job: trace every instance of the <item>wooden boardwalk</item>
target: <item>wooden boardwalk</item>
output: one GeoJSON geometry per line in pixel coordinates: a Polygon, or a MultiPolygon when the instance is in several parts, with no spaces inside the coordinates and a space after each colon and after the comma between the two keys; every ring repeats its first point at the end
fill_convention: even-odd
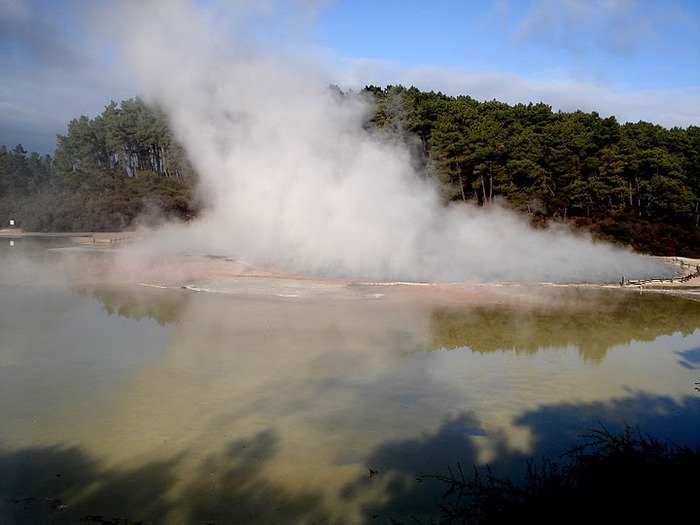
{"type": "Polygon", "coordinates": [[[686,283],[693,279],[700,279],[700,263],[697,264],[688,262],[678,258],[671,259],[680,269],[677,275],[667,278],[633,279],[625,279],[624,276],[620,282],[620,286],[640,286],[666,283],[670,284],[677,283],[686,283]]]}

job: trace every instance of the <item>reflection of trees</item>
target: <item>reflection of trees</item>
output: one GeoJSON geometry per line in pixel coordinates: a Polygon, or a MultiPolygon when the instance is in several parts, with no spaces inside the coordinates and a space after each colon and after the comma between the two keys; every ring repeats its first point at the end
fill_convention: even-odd
{"type": "Polygon", "coordinates": [[[269,430],[261,432],[250,439],[231,442],[223,452],[206,458],[196,472],[188,473],[186,486],[177,488],[177,498],[172,496],[182,458],[174,457],[164,461],[154,461],[132,469],[105,469],[101,464],[78,449],[50,447],[0,452],[0,522],[5,523],[99,523],[103,524],[158,523],[202,524],[209,523],[331,523],[319,502],[319,495],[305,492],[301,487],[286,487],[278,480],[270,480],[265,477],[265,464],[277,453],[277,436],[269,430]]]}
{"type": "Polygon", "coordinates": [[[168,509],[165,494],[173,478],[173,471],[176,461],[154,462],[132,470],[105,472],[95,459],[91,458],[76,448],[43,447],[10,452],[0,451],[0,467],[3,473],[1,486],[0,515],[3,523],[77,523],[83,521],[96,523],[129,523],[121,519],[132,517],[137,513],[139,518],[149,522],[160,522],[168,509]]]}
{"type": "Polygon", "coordinates": [[[265,463],[277,454],[277,437],[274,432],[268,430],[259,433],[249,440],[234,441],[220,454],[209,456],[202,466],[201,479],[206,479],[206,485],[195,483],[186,489],[189,523],[331,523],[332,519],[323,508],[320,494],[304,490],[304,488],[286,485],[279,479],[272,481],[265,476],[265,463]]]}
{"type": "Polygon", "coordinates": [[[567,292],[559,292],[539,305],[489,306],[466,309],[455,307],[439,307],[432,313],[432,346],[446,348],[469,347],[472,351],[482,353],[500,350],[511,350],[516,352],[533,353],[540,349],[552,347],[576,346],[585,360],[600,361],[611,347],[636,341],[652,341],[660,336],[679,332],[687,336],[700,326],[700,303],[682,298],[656,293],[639,294],[631,291],[574,289],[567,292]]]}
{"type": "MultiPolygon", "coordinates": [[[[376,485],[382,484],[389,493],[382,503],[373,502],[365,505],[365,513],[380,519],[379,523],[430,523],[438,508],[435,503],[440,500],[443,488],[436,484],[427,482],[421,477],[440,471],[455,460],[476,461],[477,448],[471,440],[476,436],[485,435],[472,414],[462,414],[446,421],[433,433],[396,442],[389,442],[381,445],[369,454],[366,461],[368,467],[377,470],[370,481],[376,485]]],[[[360,495],[366,488],[366,480],[358,480],[347,485],[344,492],[345,499],[351,499],[360,495]]],[[[486,439],[497,441],[500,436],[490,436],[486,439]]]]}
{"type": "MultiPolygon", "coordinates": [[[[107,467],[78,448],[44,447],[0,452],[0,520],[4,523],[97,523],[108,524],[145,523],[349,523],[331,515],[323,505],[323,494],[305,488],[303,482],[291,483],[270,477],[266,468],[279,454],[279,437],[273,429],[264,430],[245,439],[234,439],[193,466],[186,452],[130,468],[107,467]]],[[[467,412],[447,419],[433,432],[380,444],[366,455],[366,465],[377,472],[347,483],[341,490],[341,498],[348,503],[365,501],[362,513],[368,523],[429,523],[437,517],[445,486],[425,476],[446,474],[447,465],[459,462],[467,468],[476,461],[477,440],[488,439],[495,449],[495,459],[488,464],[495,475],[504,476],[524,471],[528,459],[553,458],[579,441],[581,431],[603,424],[615,432],[627,423],[638,424],[643,431],[684,446],[696,443],[700,434],[700,399],[693,395],[680,400],[634,392],[629,396],[614,401],[544,406],[521,416],[516,423],[530,429],[534,438],[530,454],[514,451],[502,435],[484,435],[479,421],[467,412]],[[368,491],[375,491],[384,497],[363,499],[368,491]]],[[[592,495],[591,506],[614,490],[614,506],[620,517],[665,512],[664,522],[682,522],[671,518],[695,502],[658,500],[652,486],[644,506],[623,484],[592,495]]],[[[574,522],[568,514],[560,521],[574,522]]],[[[608,508],[600,514],[610,516],[608,508]]],[[[695,488],[690,479],[688,490],[695,488]]]]}
{"type": "MultiPolygon", "coordinates": [[[[629,397],[606,403],[556,405],[546,406],[522,415],[517,422],[530,429],[535,439],[527,456],[510,448],[502,436],[486,436],[495,445],[496,457],[488,466],[494,475],[501,478],[508,476],[517,484],[524,474],[529,462],[545,459],[557,461],[560,454],[581,443],[581,434],[602,424],[613,432],[620,432],[628,424],[635,425],[656,438],[692,448],[700,441],[700,399],[691,396],[678,401],[666,397],[635,393],[629,397]]],[[[374,506],[366,510],[393,523],[462,523],[438,520],[446,486],[430,477],[448,475],[448,465],[462,464],[468,476],[477,462],[475,441],[481,437],[470,437],[471,429],[480,424],[469,415],[463,414],[445,421],[437,430],[418,439],[412,438],[382,444],[368,456],[367,465],[374,465],[378,472],[373,479],[378,482],[384,477],[391,490],[382,507],[374,506]]],[[[694,480],[661,478],[654,480],[659,484],[645,487],[645,497],[640,501],[640,493],[620,480],[633,480],[635,474],[622,467],[606,486],[593,486],[585,509],[564,502],[556,508],[549,508],[534,520],[543,523],[593,523],[594,517],[617,517],[622,522],[648,522],[651,517],[659,518],[657,522],[682,523],[689,509],[694,509],[694,480]],[[659,490],[670,482],[683,489],[684,494],[659,490]],[[608,507],[598,505],[603,499],[608,503],[608,507]],[[585,510],[586,519],[580,513],[585,510]]],[[[358,490],[359,482],[346,487],[346,494],[351,495],[358,490]]],[[[486,475],[485,467],[477,466],[477,470],[486,475]]]]}
{"type": "MultiPolygon", "coordinates": [[[[433,309],[430,315],[431,348],[448,348],[469,347],[473,352],[482,353],[504,350],[533,354],[542,348],[577,347],[585,360],[595,362],[602,360],[611,347],[636,341],[652,341],[661,336],[675,333],[690,334],[700,326],[700,302],[660,293],[638,293],[628,290],[601,290],[572,288],[547,291],[536,301],[507,300],[503,303],[493,303],[477,306],[470,304],[455,306],[440,306],[433,309]]],[[[136,320],[152,318],[162,325],[174,322],[179,319],[192,294],[178,290],[138,288],[104,289],[92,290],[92,295],[100,301],[107,312],[136,320]]]]}
{"type": "Polygon", "coordinates": [[[108,289],[101,288],[92,291],[92,295],[101,302],[106,312],[111,315],[115,314],[119,316],[136,320],[151,318],[155,320],[161,325],[173,323],[178,320],[187,302],[187,295],[177,290],[164,290],[160,289],[154,290],[142,288],[108,289]]]}

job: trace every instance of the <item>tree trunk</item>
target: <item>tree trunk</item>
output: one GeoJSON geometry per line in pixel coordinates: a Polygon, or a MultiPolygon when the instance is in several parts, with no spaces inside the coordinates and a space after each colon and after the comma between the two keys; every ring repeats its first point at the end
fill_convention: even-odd
{"type": "Polygon", "coordinates": [[[642,215],[642,206],[641,191],[640,180],[639,176],[636,176],[635,178],[637,189],[637,198],[638,212],[638,216],[641,217],[642,215]]]}
{"type": "Polygon", "coordinates": [[[485,204],[487,199],[487,195],[485,187],[485,183],[484,179],[483,174],[480,174],[480,177],[482,189],[482,204],[485,204]]]}
{"type": "Polygon", "coordinates": [[[634,204],[633,199],[633,189],[632,184],[633,183],[629,182],[628,191],[628,195],[630,208],[632,208],[634,204]]]}

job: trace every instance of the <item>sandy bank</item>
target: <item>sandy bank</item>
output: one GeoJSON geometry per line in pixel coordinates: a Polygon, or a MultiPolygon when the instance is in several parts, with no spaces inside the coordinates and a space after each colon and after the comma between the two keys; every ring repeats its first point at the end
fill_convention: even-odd
{"type": "Polygon", "coordinates": [[[120,232],[25,232],[24,230],[16,229],[0,229],[0,237],[5,238],[40,237],[67,238],[79,243],[113,243],[143,235],[141,232],[130,231],[120,232]]]}
{"type": "MultiPolygon", "coordinates": [[[[646,290],[700,289],[700,259],[672,256],[661,258],[674,269],[672,277],[644,279],[646,280],[625,279],[615,283],[602,283],[592,286],[619,286],[623,288],[646,290]]],[[[258,268],[227,257],[197,258],[197,269],[190,278],[261,277],[298,280],[315,280],[310,277],[296,276],[269,269],[258,268]]],[[[85,246],[105,247],[131,241],[148,234],[143,231],[95,232],[26,232],[18,228],[0,229],[0,238],[43,237],[57,237],[69,239],[73,244],[85,246]]],[[[184,266],[193,266],[194,261],[190,260],[184,266]]],[[[182,262],[168,261],[178,267],[182,262]]],[[[572,286],[587,286],[580,283],[571,283],[572,286]]]]}
{"type": "Polygon", "coordinates": [[[674,275],[670,278],[666,278],[639,280],[626,280],[624,286],[646,289],[694,288],[700,288],[700,259],[696,259],[683,257],[662,257],[666,262],[675,269],[674,275]]]}

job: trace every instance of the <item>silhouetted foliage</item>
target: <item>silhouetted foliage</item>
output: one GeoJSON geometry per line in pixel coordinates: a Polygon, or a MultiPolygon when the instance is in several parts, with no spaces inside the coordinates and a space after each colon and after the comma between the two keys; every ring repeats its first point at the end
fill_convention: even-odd
{"type": "Polygon", "coordinates": [[[583,435],[584,443],[575,446],[557,460],[545,459],[539,462],[529,462],[524,482],[516,484],[506,477],[499,477],[488,468],[480,470],[475,466],[469,476],[459,464],[448,468],[447,475],[425,476],[443,482],[446,486],[438,524],[500,524],[534,521],[538,523],[591,523],[596,521],[647,522],[654,521],[679,523],[694,513],[694,479],[700,467],[700,446],[679,446],[653,437],[627,425],[623,431],[614,434],[602,424],[583,435]]]}

